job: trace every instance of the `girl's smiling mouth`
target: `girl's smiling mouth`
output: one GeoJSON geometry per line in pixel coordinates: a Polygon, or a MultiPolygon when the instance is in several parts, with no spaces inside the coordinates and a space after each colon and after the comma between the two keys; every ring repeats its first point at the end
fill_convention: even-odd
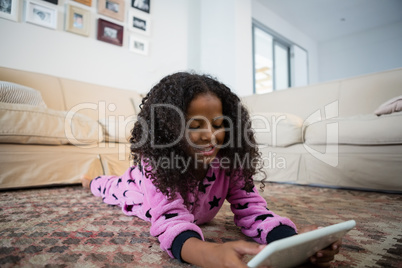
{"type": "Polygon", "coordinates": [[[196,150],[201,154],[205,156],[210,156],[214,154],[216,146],[212,145],[209,145],[205,147],[197,147],[196,150]]]}

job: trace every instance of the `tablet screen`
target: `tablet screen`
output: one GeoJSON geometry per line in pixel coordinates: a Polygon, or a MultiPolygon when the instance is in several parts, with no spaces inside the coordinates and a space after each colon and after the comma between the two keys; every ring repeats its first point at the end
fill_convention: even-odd
{"type": "Polygon", "coordinates": [[[257,267],[261,265],[267,265],[273,267],[294,267],[307,261],[309,257],[313,255],[318,251],[328,246],[341,238],[356,225],[354,220],[347,221],[297,235],[272,242],[268,245],[258,254],[246,264],[250,267],[257,267]]]}

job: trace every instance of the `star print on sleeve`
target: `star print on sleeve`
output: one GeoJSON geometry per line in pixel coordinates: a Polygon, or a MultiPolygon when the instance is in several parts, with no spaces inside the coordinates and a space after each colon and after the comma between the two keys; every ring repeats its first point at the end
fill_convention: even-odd
{"type": "Polygon", "coordinates": [[[206,193],[206,188],[212,185],[210,184],[206,184],[200,183],[199,186],[199,191],[205,193],[206,193]]]}
{"type": "Polygon", "coordinates": [[[152,209],[149,209],[146,213],[146,217],[148,218],[152,218],[152,214],[151,216],[150,211],[152,209]]]}
{"type": "Polygon", "coordinates": [[[216,177],[214,173],[213,173],[211,177],[206,176],[207,180],[210,182],[217,180],[216,179],[216,177]]]}
{"type": "Polygon", "coordinates": [[[174,217],[178,216],[178,213],[169,213],[162,215],[164,216],[166,220],[174,217]]]}
{"type": "Polygon", "coordinates": [[[259,221],[259,220],[263,221],[267,218],[269,217],[273,217],[273,215],[271,214],[266,214],[258,216],[255,218],[255,221],[259,221]]]}
{"type": "Polygon", "coordinates": [[[246,203],[243,205],[242,205],[239,203],[236,208],[236,209],[240,210],[247,209],[249,205],[248,201],[247,203],[246,203]]]}
{"type": "Polygon", "coordinates": [[[211,210],[215,207],[219,207],[219,202],[221,199],[222,198],[217,198],[215,195],[212,202],[211,200],[209,203],[210,205],[210,210],[211,210]]]}

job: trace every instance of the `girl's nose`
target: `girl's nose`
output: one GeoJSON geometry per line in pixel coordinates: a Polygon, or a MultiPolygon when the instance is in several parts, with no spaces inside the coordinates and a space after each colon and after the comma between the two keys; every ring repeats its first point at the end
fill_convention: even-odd
{"type": "Polygon", "coordinates": [[[204,141],[206,141],[212,144],[215,144],[216,143],[216,139],[213,128],[207,128],[209,129],[205,129],[202,134],[201,139],[204,141]]]}
{"type": "Polygon", "coordinates": [[[212,130],[211,128],[207,128],[203,130],[202,133],[201,139],[204,141],[208,141],[211,140],[213,135],[212,130]]]}

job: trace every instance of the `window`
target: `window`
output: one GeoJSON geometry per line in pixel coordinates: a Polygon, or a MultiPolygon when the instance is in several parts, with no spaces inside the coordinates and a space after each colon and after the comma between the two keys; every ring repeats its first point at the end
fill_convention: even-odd
{"type": "Polygon", "coordinates": [[[261,94],[283,89],[294,86],[302,86],[308,84],[308,77],[307,52],[298,46],[286,40],[254,20],[252,29],[253,35],[253,58],[254,68],[253,72],[254,76],[254,93],[261,94]]]}

